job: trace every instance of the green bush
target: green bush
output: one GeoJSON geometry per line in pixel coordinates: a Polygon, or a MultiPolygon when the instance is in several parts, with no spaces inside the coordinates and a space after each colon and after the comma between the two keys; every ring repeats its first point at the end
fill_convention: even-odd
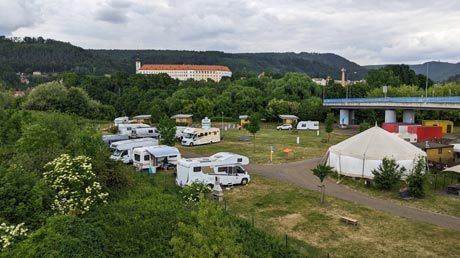
{"type": "Polygon", "coordinates": [[[210,192],[210,190],[208,186],[201,182],[193,182],[190,186],[186,186],[182,189],[181,193],[182,197],[186,204],[192,204],[199,203],[202,198],[203,198],[205,194],[210,192]]]}
{"type": "Polygon", "coordinates": [[[374,175],[374,182],[377,188],[383,190],[389,190],[395,185],[396,185],[401,178],[402,174],[407,170],[398,164],[397,164],[395,159],[385,157],[380,164],[377,169],[372,170],[372,174],[374,175]]]}

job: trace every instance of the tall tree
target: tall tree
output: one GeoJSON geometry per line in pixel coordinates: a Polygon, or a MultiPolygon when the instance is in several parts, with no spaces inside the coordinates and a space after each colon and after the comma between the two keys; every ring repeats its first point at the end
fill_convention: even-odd
{"type": "Polygon", "coordinates": [[[330,134],[333,130],[333,125],[335,118],[333,113],[328,113],[326,119],[325,124],[325,129],[328,134],[328,143],[330,140],[330,134]]]}
{"type": "Polygon", "coordinates": [[[170,146],[174,146],[176,133],[176,129],[174,120],[166,116],[163,116],[160,121],[158,125],[158,129],[160,133],[160,140],[161,144],[164,144],[170,146]]]}
{"type": "Polygon", "coordinates": [[[333,172],[333,168],[325,164],[319,164],[318,166],[313,169],[312,170],[314,175],[318,177],[320,181],[321,185],[320,184],[321,194],[321,199],[320,201],[322,205],[324,202],[325,185],[323,183],[324,179],[330,174],[333,172]]]}
{"type": "Polygon", "coordinates": [[[256,134],[260,129],[260,115],[257,113],[253,113],[248,117],[249,123],[247,124],[245,124],[244,128],[253,135],[253,150],[255,153],[255,144],[256,134]]]}

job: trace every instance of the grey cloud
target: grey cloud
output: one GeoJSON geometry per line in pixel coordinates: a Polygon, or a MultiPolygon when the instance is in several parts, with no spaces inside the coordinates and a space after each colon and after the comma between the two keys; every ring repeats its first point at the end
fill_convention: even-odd
{"type": "Polygon", "coordinates": [[[96,19],[99,20],[111,23],[117,23],[115,24],[126,23],[128,20],[125,11],[117,9],[111,8],[106,8],[108,9],[103,9],[99,10],[96,14],[96,19]]]}
{"type": "Polygon", "coordinates": [[[14,1],[0,0],[0,35],[10,35],[14,31],[22,27],[29,27],[41,21],[40,5],[37,4],[36,1],[28,1],[22,0],[18,1],[14,1]]]}

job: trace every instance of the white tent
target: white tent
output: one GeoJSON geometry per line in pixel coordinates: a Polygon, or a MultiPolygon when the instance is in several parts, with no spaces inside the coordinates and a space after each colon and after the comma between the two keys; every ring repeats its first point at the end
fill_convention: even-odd
{"type": "Polygon", "coordinates": [[[371,171],[377,168],[385,157],[395,159],[398,164],[405,167],[409,173],[414,166],[416,161],[421,157],[426,158],[426,153],[417,147],[393,134],[377,126],[376,126],[339,143],[329,148],[327,156],[327,164],[335,169],[339,174],[354,177],[359,177],[372,179],[373,175],[371,171]]]}

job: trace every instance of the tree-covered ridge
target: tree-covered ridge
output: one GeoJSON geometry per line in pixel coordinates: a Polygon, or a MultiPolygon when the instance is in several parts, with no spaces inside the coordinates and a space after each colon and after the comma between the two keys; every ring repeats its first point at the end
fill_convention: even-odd
{"type": "Polygon", "coordinates": [[[65,42],[49,39],[27,37],[23,38],[6,38],[2,36],[0,39],[0,63],[9,67],[16,72],[31,73],[35,71],[39,71],[43,73],[56,73],[66,71],[74,71],[80,73],[102,74],[117,71],[116,65],[109,60],[105,60],[100,57],[96,57],[95,55],[88,51],[65,42]]]}
{"type": "Polygon", "coordinates": [[[199,64],[215,64],[228,66],[240,77],[244,76],[246,72],[252,71],[256,73],[267,72],[274,74],[283,74],[287,72],[300,72],[309,74],[309,76],[326,78],[326,75],[336,79],[340,79],[340,69],[344,68],[350,71],[349,79],[365,78],[366,70],[358,65],[349,61],[344,58],[334,54],[303,53],[240,53],[234,54],[215,51],[187,51],[165,50],[85,50],[67,43],[41,37],[9,38],[2,36],[0,40],[0,62],[18,72],[32,73],[34,71],[39,71],[49,73],[67,71],[72,71],[81,74],[104,74],[119,71],[134,73],[134,64],[137,54],[141,57],[143,63],[199,64]]]}

